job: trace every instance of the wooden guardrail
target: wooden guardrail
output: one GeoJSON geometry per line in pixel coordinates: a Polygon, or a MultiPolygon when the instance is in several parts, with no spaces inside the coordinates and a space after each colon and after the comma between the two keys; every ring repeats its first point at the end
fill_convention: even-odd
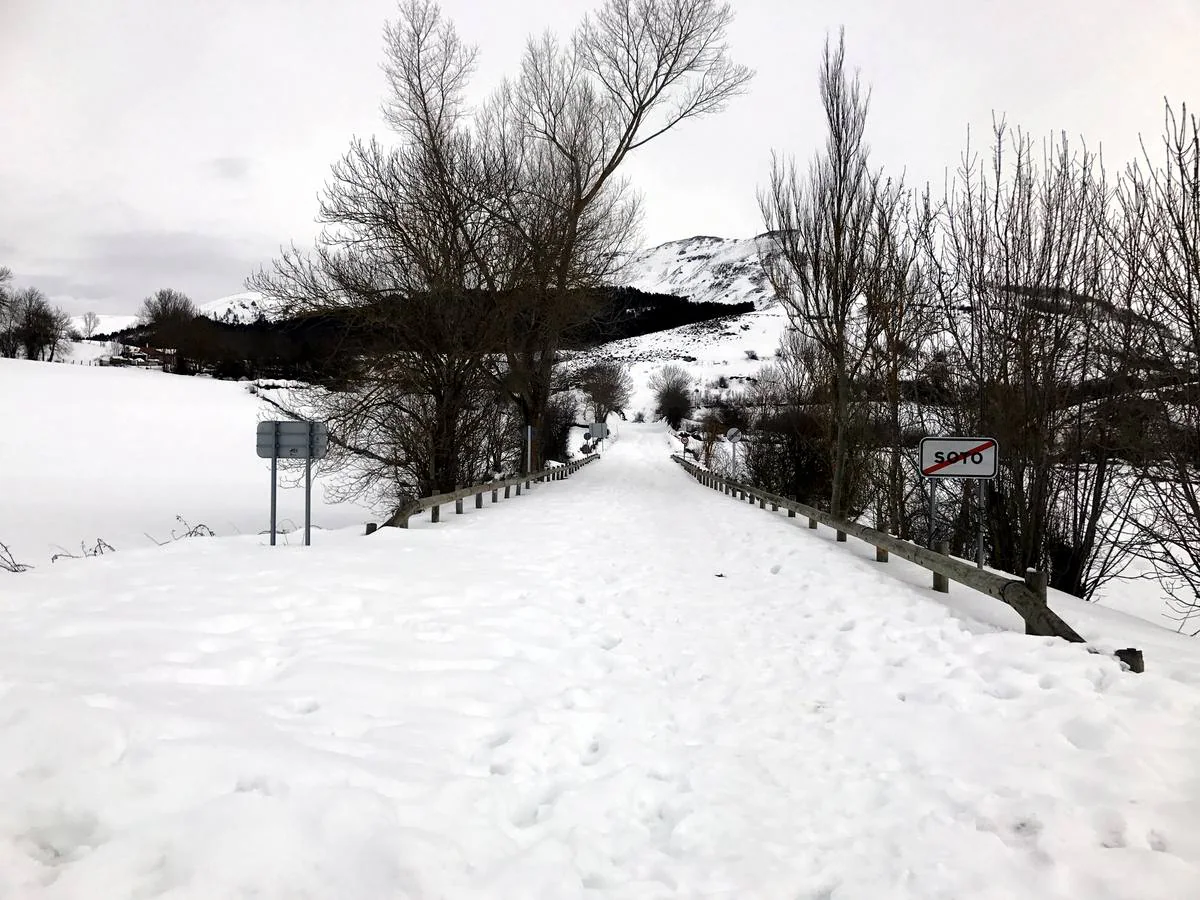
{"type": "MultiPolygon", "coordinates": [[[[1027,634],[1058,637],[1071,642],[1086,643],[1085,639],[1047,605],[1047,573],[1030,571],[1023,581],[986,571],[949,556],[945,542],[940,542],[937,550],[931,550],[869,527],[837,518],[826,512],[770,492],[722,477],[674,453],[673,459],[702,484],[744,501],[755,502],[763,509],[770,503],[772,510],[786,509],[789,517],[806,516],[811,530],[823,524],[834,529],[840,542],[850,535],[875,546],[877,561],[886,563],[891,553],[933,572],[933,589],[943,593],[949,592],[949,581],[955,581],[1001,601],[1013,608],[1024,620],[1027,634]]],[[[1131,648],[1116,651],[1117,658],[1136,673],[1145,670],[1141,651],[1131,648]]]]}
{"type": "MultiPolygon", "coordinates": [[[[445,493],[411,500],[405,504],[383,523],[383,527],[394,527],[407,528],[409,519],[425,510],[430,510],[433,523],[440,521],[440,507],[453,502],[457,514],[464,513],[464,500],[474,494],[476,509],[484,506],[484,495],[490,491],[492,504],[498,502],[500,489],[504,491],[504,499],[509,499],[514,488],[517,496],[521,495],[523,486],[527,491],[536,482],[547,482],[565,479],[583,466],[598,458],[599,454],[592,454],[575,461],[507,479],[469,486],[445,493]]],[[[374,533],[378,528],[368,525],[367,534],[374,533]]]]}

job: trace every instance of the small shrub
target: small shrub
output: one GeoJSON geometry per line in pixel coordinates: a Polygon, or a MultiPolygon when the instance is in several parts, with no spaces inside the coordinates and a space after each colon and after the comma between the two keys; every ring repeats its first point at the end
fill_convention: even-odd
{"type": "Polygon", "coordinates": [[[548,403],[541,431],[541,457],[543,461],[554,459],[565,460],[570,456],[569,446],[570,430],[575,426],[580,410],[576,397],[570,393],[564,393],[554,396],[548,403]]]}
{"type": "Polygon", "coordinates": [[[655,413],[656,419],[665,419],[670,427],[677,430],[684,419],[691,417],[694,406],[691,375],[682,367],[669,363],[653,375],[649,382],[650,389],[654,391],[656,403],[655,413]]]}

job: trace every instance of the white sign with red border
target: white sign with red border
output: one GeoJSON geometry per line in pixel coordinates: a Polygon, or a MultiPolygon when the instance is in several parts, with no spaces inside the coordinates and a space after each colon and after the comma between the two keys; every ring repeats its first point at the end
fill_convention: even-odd
{"type": "Polygon", "coordinates": [[[992,479],[997,475],[999,446],[995,439],[986,437],[925,437],[920,442],[919,457],[921,473],[926,478],[959,478],[992,479]]]}

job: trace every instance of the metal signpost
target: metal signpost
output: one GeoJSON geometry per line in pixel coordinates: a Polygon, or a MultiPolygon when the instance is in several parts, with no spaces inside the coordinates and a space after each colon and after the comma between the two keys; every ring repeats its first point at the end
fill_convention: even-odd
{"type": "Polygon", "coordinates": [[[606,423],[600,422],[589,424],[589,438],[594,446],[603,451],[603,446],[601,442],[608,437],[608,428],[606,423]]]}
{"type": "Polygon", "coordinates": [[[286,420],[259,422],[257,429],[256,451],[259,458],[271,458],[270,533],[270,545],[276,545],[277,522],[277,459],[302,459],[306,460],[304,546],[311,544],[311,480],[312,460],[324,458],[328,450],[328,432],[325,423],[286,420]]]}
{"type": "Polygon", "coordinates": [[[742,434],[738,428],[728,428],[725,436],[732,446],[732,461],[734,477],[737,478],[736,453],[737,444],[742,440],[742,434]]]}
{"type": "Polygon", "coordinates": [[[930,480],[930,548],[934,550],[934,524],[936,520],[936,478],[964,478],[977,480],[979,512],[979,527],[977,541],[977,567],[983,569],[985,535],[984,528],[985,481],[996,477],[998,466],[999,445],[995,439],[984,437],[926,437],[920,441],[919,460],[922,476],[930,480]]]}

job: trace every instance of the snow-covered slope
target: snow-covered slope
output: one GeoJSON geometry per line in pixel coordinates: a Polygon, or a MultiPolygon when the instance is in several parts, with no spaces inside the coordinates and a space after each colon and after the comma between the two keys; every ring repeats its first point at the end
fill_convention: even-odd
{"type": "Polygon", "coordinates": [[[687,297],[695,302],[737,303],[751,301],[759,309],[774,305],[775,297],[759,258],[766,238],[729,239],[707,236],[695,237],[666,243],[634,254],[621,271],[619,281],[626,285],[651,293],[670,294],[687,297]]]}
{"type": "Polygon", "coordinates": [[[1186,900],[1200,884],[1200,784],[1194,770],[1200,735],[1200,645],[1138,621],[1053,598],[1056,610],[1101,643],[1144,647],[1149,671],[1138,677],[1076,645],[1014,633],[1001,605],[957,588],[946,598],[906,582],[895,562],[882,568],[863,547],[699,487],[669,460],[669,437],[656,426],[619,425],[619,438],[598,464],[500,504],[363,538],[357,530],[321,535],[312,548],[269,548],[260,536],[203,539],[48,567],[3,582],[0,671],[0,896],[29,900],[115,898],[699,898],[1186,900]]]}
{"type": "MultiPolygon", "coordinates": [[[[0,427],[0,541],[9,545],[19,561],[49,569],[51,554],[63,550],[79,553],[81,541],[93,547],[100,538],[122,552],[169,539],[180,515],[193,525],[204,523],[220,534],[257,533],[269,523],[269,462],[255,456],[254,437],[258,418],[268,418],[265,406],[240,383],[169,375],[156,371],[95,367],[0,359],[0,410],[4,410],[4,425],[0,427]]],[[[364,522],[371,513],[354,505],[326,505],[319,480],[314,489],[314,522],[323,528],[364,522]]],[[[293,486],[280,488],[280,519],[290,529],[303,520],[303,491],[293,486]]],[[[8,584],[0,581],[0,597],[8,584]]],[[[0,570],[0,580],[12,577],[0,570]]]]}
{"type": "Polygon", "coordinates": [[[247,324],[262,318],[271,318],[275,310],[275,304],[266,300],[260,292],[252,291],[245,291],[199,305],[199,312],[206,317],[225,322],[247,324]]]}
{"type": "MultiPolygon", "coordinates": [[[[96,317],[100,320],[94,334],[100,335],[114,333],[135,326],[138,322],[138,315],[116,314],[100,314],[96,317]]],[[[80,333],[84,332],[83,316],[76,316],[71,318],[72,327],[80,333]]]]}

